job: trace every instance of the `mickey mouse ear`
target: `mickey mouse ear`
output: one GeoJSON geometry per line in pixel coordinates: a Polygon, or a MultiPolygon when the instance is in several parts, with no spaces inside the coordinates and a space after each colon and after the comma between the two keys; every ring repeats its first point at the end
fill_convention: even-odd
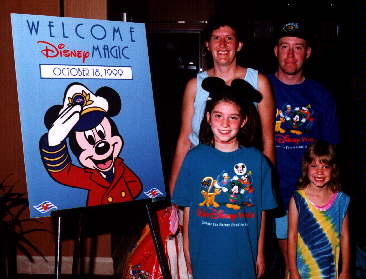
{"type": "Polygon", "coordinates": [[[262,96],[251,84],[246,81],[242,79],[234,79],[231,84],[231,87],[235,90],[236,90],[238,94],[244,94],[244,95],[249,101],[258,103],[261,101],[262,97],[262,96]]]}
{"type": "Polygon", "coordinates": [[[211,93],[213,93],[221,90],[226,87],[225,81],[223,79],[216,77],[206,77],[202,82],[202,88],[207,91],[211,93]]]}

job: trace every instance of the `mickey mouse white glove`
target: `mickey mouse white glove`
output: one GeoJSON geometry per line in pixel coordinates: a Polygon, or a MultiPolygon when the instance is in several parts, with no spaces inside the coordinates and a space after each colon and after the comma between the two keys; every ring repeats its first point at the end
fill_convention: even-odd
{"type": "Polygon", "coordinates": [[[65,140],[69,133],[76,124],[80,118],[81,106],[79,105],[74,105],[74,106],[66,108],[59,116],[53,124],[48,133],[48,142],[49,146],[56,146],[60,144],[65,140]]]}

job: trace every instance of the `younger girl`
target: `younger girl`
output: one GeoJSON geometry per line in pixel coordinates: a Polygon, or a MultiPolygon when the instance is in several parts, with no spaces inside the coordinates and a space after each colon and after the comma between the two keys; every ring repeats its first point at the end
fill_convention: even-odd
{"type": "Polygon", "coordinates": [[[188,153],[181,168],[171,202],[184,207],[184,251],[188,269],[195,279],[213,278],[218,279],[253,279],[262,275],[264,271],[264,237],[265,217],[264,210],[274,208],[276,204],[271,185],[271,171],[268,163],[260,151],[252,146],[261,146],[256,142],[262,138],[257,133],[260,128],[258,113],[252,102],[260,102],[261,95],[250,85],[242,79],[235,80],[228,87],[222,79],[215,77],[210,77],[203,80],[202,87],[210,93],[206,108],[205,117],[200,130],[200,144],[188,153]]]}
{"type": "Polygon", "coordinates": [[[288,254],[289,259],[291,279],[315,279],[320,278],[335,279],[337,278],[342,279],[349,278],[350,246],[347,209],[349,202],[349,197],[340,190],[339,175],[335,159],[335,146],[322,141],[318,141],[310,146],[305,153],[302,165],[302,176],[299,180],[298,189],[294,194],[290,202],[289,213],[288,254]],[[340,249],[342,257],[342,267],[340,274],[338,268],[340,249]]]}

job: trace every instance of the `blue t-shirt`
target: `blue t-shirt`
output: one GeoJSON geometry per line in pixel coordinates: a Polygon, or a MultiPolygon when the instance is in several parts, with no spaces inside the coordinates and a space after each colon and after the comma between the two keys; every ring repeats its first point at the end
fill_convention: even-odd
{"type": "Polygon", "coordinates": [[[232,152],[222,152],[207,145],[200,144],[188,153],[181,168],[171,202],[184,207],[190,207],[189,228],[190,253],[193,272],[193,277],[201,279],[209,278],[222,279],[255,279],[255,264],[257,253],[257,245],[261,223],[261,211],[276,207],[276,203],[272,189],[271,180],[271,171],[267,161],[260,151],[254,148],[248,148],[242,147],[232,152]]]}
{"type": "Polygon", "coordinates": [[[306,79],[301,84],[291,85],[284,84],[273,75],[269,75],[268,77],[272,86],[276,104],[275,142],[276,156],[276,165],[279,182],[280,195],[285,209],[287,209],[289,201],[296,188],[297,181],[301,174],[301,164],[304,153],[308,146],[318,140],[324,140],[334,144],[340,142],[338,121],[336,113],[336,104],[331,94],[320,84],[310,79],[306,79]]]}

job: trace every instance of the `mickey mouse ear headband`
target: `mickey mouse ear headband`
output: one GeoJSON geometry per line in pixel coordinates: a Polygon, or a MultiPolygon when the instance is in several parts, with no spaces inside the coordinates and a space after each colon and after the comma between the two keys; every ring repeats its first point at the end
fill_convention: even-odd
{"type": "Polygon", "coordinates": [[[260,92],[254,88],[251,84],[246,81],[242,79],[234,79],[231,84],[231,86],[237,93],[241,95],[242,93],[245,97],[244,98],[248,100],[250,102],[254,102],[258,103],[262,100],[262,96],[260,92]]]}
{"type": "Polygon", "coordinates": [[[206,77],[202,82],[202,88],[210,93],[209,97],[212,99],[213,98],[220,92],[222,92],[226,90],[227,85],[226,85],[224,80],[220,78],[216,77],[206,77]]]}
{"type": "Polygon", "coordinates": [[[237,101],[246,103],[257,102],[257,103],[261,101],[262,95],[247,82],[242,79],[236,79],[232,81],[231,86],[226,85],[225,81],[220,78],[216,77],[208,77],[203,80],[202,85],[203,89],[209,92],[209,99],[214,100],[225,98],[232,98],[237,101]]]}

